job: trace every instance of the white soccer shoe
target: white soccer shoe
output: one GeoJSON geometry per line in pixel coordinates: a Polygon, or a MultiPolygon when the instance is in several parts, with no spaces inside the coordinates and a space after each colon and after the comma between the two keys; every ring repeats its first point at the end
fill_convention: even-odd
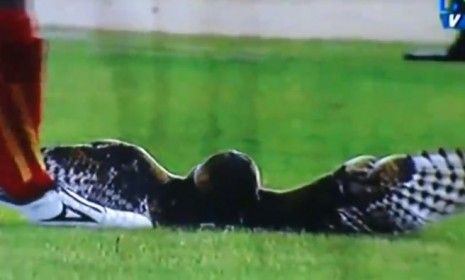
{"type": "Polygon", "coordinates": [[[73,227],[106,228],[117,228],[130,229],[153,228],[152,223],[148,217],[140,214],[112,209],[98,205],[87,200],[65,188],[59,188],[47,192],[40,198],[28,204],[20,205],[16,204],[0,193],[0,204],[17,210],[28,219],[31,223],[44,226],[73,227]]]}

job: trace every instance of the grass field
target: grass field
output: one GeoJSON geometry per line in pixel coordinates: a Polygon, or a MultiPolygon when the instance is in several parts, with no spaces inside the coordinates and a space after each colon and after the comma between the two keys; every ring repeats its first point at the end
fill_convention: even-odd
{"type": "MultiPolygon", "coordinates": [[[[465,142],[465,101],[463,78],[464,66],[458,64],[404,63],[399,56],[408,46],[392,43],[297,41],[156,36],[152,38],[128,36],[92,35],[91,40],[51,40],[48,68],[47,104],[43,138],[46,144],[83,142],[99,138],[118,138],[134,142],[146,147],[173,172],[183,174],[208,154],[220,149],[235,148],[249,153],[258,161],[267,184],[279,189],[294,186],[329,170],[346,159],[362,153],[384,154],[434,148],[463,146],[465,142]]],[[[185,231],[166,229],[129,232],[34,228],[4,209],[0,214],[0,279],[208,279],[462,279],[465,272],[465,217],[459,217],[431,227],[421,233],[397,237],[354,237],[237,231],[233,232],[185,231]]]]}

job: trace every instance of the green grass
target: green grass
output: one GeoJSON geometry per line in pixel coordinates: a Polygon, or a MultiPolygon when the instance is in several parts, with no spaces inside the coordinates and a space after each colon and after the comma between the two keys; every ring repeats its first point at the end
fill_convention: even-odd
{"type": "MultiPolygon", "coordinates": [[[[384,154],[434,148],[463,146],[465,142],[465,101],[463,78],[464,66],[459,64],[407,63],[400,60],[400,55],[409,46],[393,43],[258,40],[254,39],[196,38],[156,35],[150,38],[125,35],[112,36],[95,34],[87,41],[51,41],[48,67],[47,104],[43,133],[45,144],[73,143],[111,137],[135,142],[151,150],[164,165],[174,172],[184,174],[196,163],[217,149],[234,148],[247,152],[259,162],[266,184],[279,188],[287,188],[309,180],[353,156],[364,153],[384,154]]],[[[353,237],[314,235],[310,234],[190,231],[163,229],[134,232],[32,228],[12,213],[0,210],[0,279],[172,279],[359,279],[462,279],[465,272],[465,217],[459,217],[431,227],[421,233],[398,237],[353,237]]]]}

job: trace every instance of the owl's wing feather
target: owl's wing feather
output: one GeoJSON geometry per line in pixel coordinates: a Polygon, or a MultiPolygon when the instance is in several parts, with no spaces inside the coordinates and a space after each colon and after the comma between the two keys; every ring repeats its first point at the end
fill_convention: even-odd
{"type": "Polygon", "coordinates": [[[68,188],[87,199],[91,201],[110,208],[149,215],[149,208],[148,201],[150,194],[163,180],[167,180],[168,173],[144,150],[134,145],[114,140],[107,140],[81,145],[47,147],[42,150],[47,170],[51,176],[60,183],[59,185],[68,188]]]}
{"type": "Polygon", "coordinates": [[[412,155],[396,155],[383,158],[376,163],[370,175],[370,181],[382,193],[370,203],[363,207],[349,207],[338,210],[351,220],[358,219],[364,227],[358,226],[353,232],[403,232],[419,230],[428,224],[440,221],[455,214],[463,213],[465,209],[465,162],[462,150],[448,151],[440,149],[435,153],[424,152],[412,155]],[[364,213],[360,216],[356,211],[364,213]]]}

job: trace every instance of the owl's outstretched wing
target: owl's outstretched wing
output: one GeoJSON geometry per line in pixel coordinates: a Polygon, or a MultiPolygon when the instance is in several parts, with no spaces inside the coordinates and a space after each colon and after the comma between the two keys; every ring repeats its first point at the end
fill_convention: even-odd
{"type": "Polygon", "coordinates": [[[465,210],[465,160],[462,150],[450,151],[441,149],[432,153],[424,152],[414,155],[397,155],[384,158],[378,161],[371,172],[369,181],[380,192],[374,200],[363,207],[358,206],[338,209],[338,213],[341,223],[337,226],[348,232],[386,232],[390,233],[420,230],[427,224],[437,222],[465,210]]]}
{"type": "Polygon", "coordinates": [[[123,142],[112,140],[107,140],[81,145],[46,147],[42,151],[48,173],[63,186],[70,189],[78,194],[91,201],[110,208],[138,213],[149,216],[149,196],[159,185],[169,180],[170,174],[162,167],[144,150],[137,146],[123,142]]]}

